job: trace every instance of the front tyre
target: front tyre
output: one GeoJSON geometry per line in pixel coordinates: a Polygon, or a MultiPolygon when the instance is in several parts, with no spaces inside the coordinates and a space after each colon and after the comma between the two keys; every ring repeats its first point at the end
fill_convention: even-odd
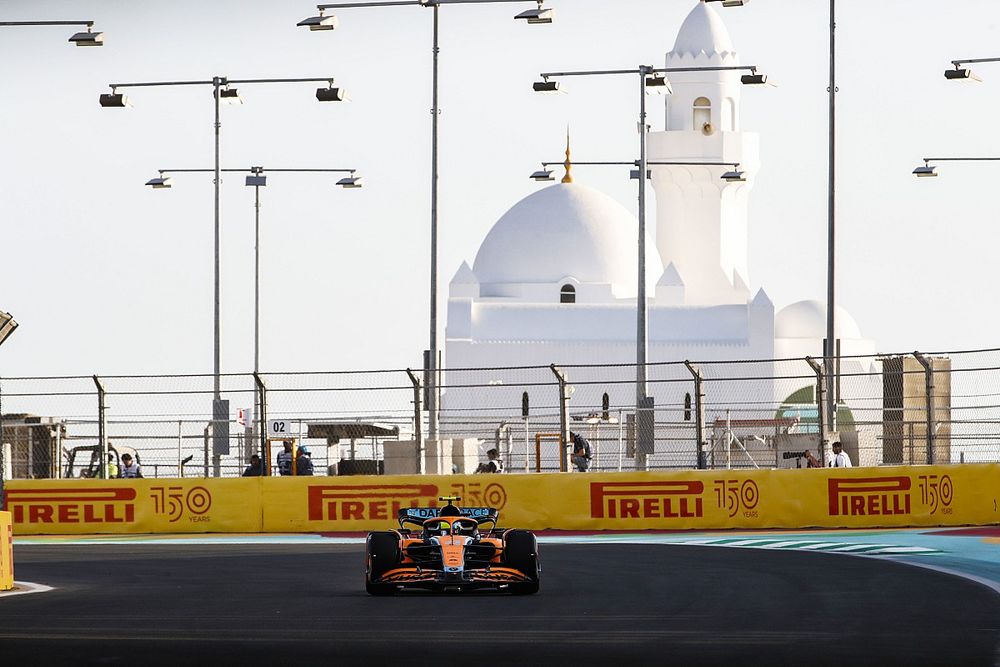
{"type": "Polygon", "coordinates": [[[526,530],[509,530],[504,535],[504,561],[506,565],[521,572],[531,580],[529,582],[510,584],[510,592],[515,595],[528,595],[537,593],[539,589],[539,583],[540,571],[538,557],[537,542],[534,534],[526,530]]]}
{"type": "Polygon", "coordinates": [[[391,584],[377,583],[378,579],[386,572],[396,567],[400,560],[400,548],[398,535],[390,531],[370,532],[366,542],[366,591],[371,595],[382,596],[395,594],[395,586],[391,584]]]}

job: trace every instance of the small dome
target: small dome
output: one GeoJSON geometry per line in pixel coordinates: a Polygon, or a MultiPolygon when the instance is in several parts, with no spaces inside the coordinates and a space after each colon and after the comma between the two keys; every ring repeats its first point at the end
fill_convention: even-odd
{"type": "MultiPolygon", "coordinates": [[[[503,215],[486,236],[476,256],[473,270],[482,285],[535,283],[554,284],[570,276],[584,284],[610,284],[615,295],[620,298],[635,296],[636,292],[638,223],[634,216],[613,198],[593,188],[573,183],[562,183],[545,188],[524,198],[503,215]]],[[[647,287],[652,291],[663,270],[654,239],[647,237],[647,287]]]]}
{"type": "MultiPolygon", "coordinates": [[[[826,339],[827,312],[826,303],[818,300],[806,300],[791,304],[778,312],[775,317],[775,338],[801,338],[826,339]]],[[[843,307],[835,306],[835,336],[841,339],[861,339],[862,335],[856,320],[843,307]]]]}
{"type": "Polygon", "coordinates": [[[707,55],[718,54],[736,54],[727,28],[717,13],[707,3],[700,1],[689,14],[683,23],[678,33],[673,50],[669,55],[678,56],[689,54],[695,56],[703,53],[707,55]]]}

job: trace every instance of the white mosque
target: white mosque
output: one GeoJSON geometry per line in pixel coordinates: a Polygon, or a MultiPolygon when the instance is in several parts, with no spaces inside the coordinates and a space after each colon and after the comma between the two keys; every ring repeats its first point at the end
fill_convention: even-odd
{"type": "MultiPolygon", "coordinates": [[[[638,220],[618,202],[598,190],[573,181],[569,168],[563,181],[523,198],[501,217],[486,236],[471,267],[464,261],[450,282],[446,335],[446,367],[452,369],[559,364],[569,367],[570,381],[577,383],[572,404],[626,406],[635,404],[634,369],[610,371],[574,370],[573,365],[635,363],[638,220]]],[[[649,362],[773,359],[820,356],[826,331],[825,303],[804,300],[777,311],[763,287],[751,294],[748,270],[748,200],[759,165],[759,135],[741,129],[741,71],[702,71],[671,74],[672,94],[666,96],[665,130],[648,135],[649,162],[738,163],[747,180],[727,183],[720,176],[731,167],[650,165],[651,183],[656,196],[655,236],[646,243],[649,362]]],[[[666,54],[666,67],[715,67],[741,64],[724,22],[706,2],[698,2],[681,26],[672,50],[666,54]]],[[[650,388],[661,420],[660,406],[681,406],[692,390],[686,368],[674,366],[650,369],[650,388]]],[[[807,379],[752,382],[753,392],[771,410],[816,383],[807,379]]],[[[874,354],[874,342],[864,338],[852,316],[838,307],[836,322],[842,355],[874,354]]],[[[498,387],[446,391],[442,399],[442,424],[451,410],[499,402],[498,387]]],[[[751,364],[745,370],[727,366],[727,372],[759,377],[768,374],[768,364],[751,364]]],[[[520,406],[521,387],[511,387],[503,403],[520,406]]],[[[746,396],[750,382],[717,396],[746,396]]],[[[486,386],[502,383],[484,370],[477,379],[486,386]]],[[[537,397],[538,402],[552,406],[556,397],[537,397]]],[[[458,383],[474,384],[466,373],[458,383]]],[[[801,376],[809,376],[804,361],[801,376]]]]}

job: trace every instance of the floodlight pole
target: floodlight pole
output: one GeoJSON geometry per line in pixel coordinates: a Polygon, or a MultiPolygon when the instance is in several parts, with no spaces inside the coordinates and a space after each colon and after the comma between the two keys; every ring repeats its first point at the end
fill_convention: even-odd
{"type": "MultiPolygon", "coordinates": [[[[246,173],[257,176],[261,176],[268,172],[295,173],[338,173],[355,174],[358,169],[350,168],[277,168],[273,169],[260,166],[253,166],[246,168],[220,168],[216,167],[212,169],[197,168],[171,169],[158,169],[159,175],[182,173],[246,173]]],[[[259,356],[260,290],[260,183],[254,183],[255,195],[255,222],[254,226],[255,236],[255,271],[254,290],[255,294],[254,307],[254,373],[259,373],[259,356]]],[[[220,178],[216,175],[216,182],[220,178]]]]}
{"type": "Polygon", "coordinates": [[[830,0],[829,55],[829,88],[828,186],[827,304],[826,343],[824,351],[824,368],[826,383],[826,408],[828,416],[826,422],[831,433],[838,430],[835,386],[837,382],[837,376],[835,328],[835,265],[836,256],[835,235],[836,230],[835,215],[836,153],[836,112],[835,37],[836,20],[835,11],[835,0],[830,0]]]}
{"type": "Polygon", "coordinates": [[[438,164],[439,119],[440,115],[439,100],[439,4],[433,4],[432,86],[432,150],[431,163],[430,280],[430,297],[428,375],[427,381],[428,439],[437,441],[439,430],[439,397],[437,320],[438,246],[438,197],[439,191],[438,164]]]}
{"type": "Polygon", "coordinates": [[[678,72],[717,71],[748,71],[756,75],[756,66],[683,67],[659,68],[643,65],[636,68],[540,73],[543,79],[577,76],[639,75],[639,113],[638,130],[640,138],[639,145],[639,160],[635,163],[638,167],[638,257],[637,270],[636,377],[635,383],[637,424],[641,410],[648,409],[648,379],[647,375],[648,353],[648,303],[646,273],[646,184],[648,167],[647,156],[647,137],[649,128],[646,122],[646,109],[647,77],[652,74],[678,72]]]}
{"type": "Polygon", "coordinates": [[[439,430],[439,414],[438,321],[438,204],[439,191],[438,145],[440,109],[439,102],[439,7],[444,4],[463,4],[476,5],[537,2],[537,0],[385,0],[372,2],[353,2],[316,5],[320,11],[331,9],[412,6],[430,7],[433,12],[432,37],[432,120],[430,230],[430,285],[429,346],[427,366],[427,385],[428,439],[437,440],[439,430]]]}
{"type": "MultiPolygon", "coordinates": [[[[119,83],[108,84],[114,93],[119,88],[211,85],[213,89],[214,105],[214,246],[214,300],[213,375],[213,395],[216,406],[221,400],[221,330],[220,303],[221,299],[220,272],[220,184],[221,180],[220,153],[221,120],[220,113],[220,91],[223,86],[234,84],[289,83],[314,82],[333,82],[333,77],[244,79],[237,80],[222,76],[213,76],[212,80],[172,81],[119,83]]],[[[213,408],[213,424],[215,419],[213,408]]]]}

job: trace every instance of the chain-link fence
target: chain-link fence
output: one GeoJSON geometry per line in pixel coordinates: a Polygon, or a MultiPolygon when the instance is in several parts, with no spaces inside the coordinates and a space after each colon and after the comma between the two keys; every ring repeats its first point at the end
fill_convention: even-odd
{"type": "Polygon", "coordinates": [[[264,454],[265,469],[275,474],[281,439],[306,449],[317,475],[472,472],[494,447],[509,472],[572,470],[562,432],[581,434],[591,445],[590,470],[607,471],[646,469],[795,467],[828,457],[830,441],[839,439],[855,466],[1000,461],[1000,349],[938,353],[838,357],[832,405],[827,399],[822,359],[795,359],[649,363],[646,388],[637,386],[635,365],[586,365],[451,369],[440,372],[437,434],[426,410],[429,385],[420,371],[393,370],[222,375],[217,397],[212,375],[39,377],[2,378],[0,387],[3,426],[2,471],[5,478],[113,477],[125,452],[137,458],[146,477],[240,476],[254,454],[264,454]]]}

